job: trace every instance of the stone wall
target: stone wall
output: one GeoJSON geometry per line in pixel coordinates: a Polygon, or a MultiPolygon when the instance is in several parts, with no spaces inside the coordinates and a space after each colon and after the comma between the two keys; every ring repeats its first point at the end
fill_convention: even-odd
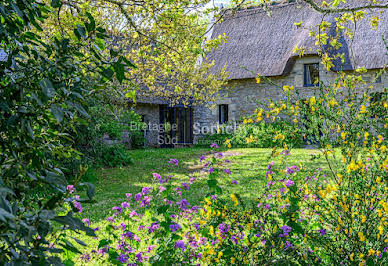
{"type": "MultiPolygon", "coordinates": [[[[205,126],[210,127],[218,122],[218,110],[217,105],[224,104],[228,104],[228,112],[229,121],[240,121],[243,116],[252,114],[257,107],[259,102],[266,102],[270,99],[277,101],[284,99],[286,95],[281,88],[285,85],[291,85],[297,88],[301,93],[301,98],[308,98],[314,95],[314,90],[318,89],[315,87],[304,87],[304,64],[316,63],[320,62],[319,71],[320,81],[327,83],[335,81],[337,74],[331,71],[327,71],[320,61],[320,57],[310,56],[296,59],[295,63],[290,73],[286,76],[274,77],[269,78],[273,84],[262,80],[258,85],[255,79],[231,80],[225,89],[221,91],[216,103],[209,107],[202,106],[195,109],[195,121],[197,125],[203,128],[205,126]]],[[[373,83],[377,72],[372,70],[364,75],[364,80],[368,82],[367,86],[373,86],[374,92],[388,87],[388,78],[387,74],[382,75],[380,83],[373,83]]],[[[195,135],[194,141],[198,141],[203,135],[195,135]]]]}
{"type": "Polygon", "coordinates": [[[136,113],[143,116],[143,120],[147,125],[151,125],[151,128],[148,128],[144,130],[145,143],[145,146],[149,146],[154,147],[158,146],[158,142],[159,132],[153,128],[152,127],[152,126],[157,125],[159,125],[160,121],[159,116],[159,105],[155,104],[150,104],[138,103],[132,107],[136,113]]]}

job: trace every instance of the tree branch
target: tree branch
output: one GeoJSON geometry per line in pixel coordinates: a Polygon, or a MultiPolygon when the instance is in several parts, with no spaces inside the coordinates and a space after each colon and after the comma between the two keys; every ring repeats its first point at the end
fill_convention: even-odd
{"type": "Polygon", "coordinates": [[[320,6],[313,0],[301,0],[309,4],[312,8],[321,13],[333,13],[350,12],[354,12],[365,9],[388,9],[388,3],[379,5],[374,4],[370,4],[362,6],[354,7],[349,7],[339,8],[331,7],[325,8],[320,6]]]}

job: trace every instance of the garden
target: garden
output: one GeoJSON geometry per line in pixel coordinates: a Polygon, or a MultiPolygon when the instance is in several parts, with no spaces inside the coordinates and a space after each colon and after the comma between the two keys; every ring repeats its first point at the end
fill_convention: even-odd
{"type": "MultiPolygon", "coordinates": [[[[218,91],[227,83],[225,68],[217,75],[207,74],[212,65],[205,60],[199,67],[198,59],[216,49],[225,39],[206,40],[206,27],[203,23],[210,13],[222,13],[218,7],[209,8],[208,1],[152,1],[61,1],[33,1],[5,0],[0,6],[0,265],[339,265],[388,265],[388,143],[388,93],[385,87],[378,98],[362,76],[368,71],[361,66],[354,71],[338,71],[331,83],[316,82],[314,94],[305,99],[300,98],[299,89],[292,84],[281,84],[282,101],[258,102],[256,111],[243,117],[237,131],[229,134],[218,133],[204,137],[206,145],[171,149],[144,147],[144,132],[130,124],[142,125],[144,121],[131,107],[140,98],[152,95],[174,99],[171,105],[196,98],[201,104],[214,101],[218,91]],[[155,80],[160,82],[171,90],[162,90],[155,80]]],[[[346,1],[318,2],[302,0],[320,13],[337,13],[336,28],[345,28],[348,23],[364,19],[366,10],[387,8],[384,1],[365,1],[364,7],[342,6],[346,1]]],[[[329,23],[322,21],[315,30],[309,29],[319,48],[325,45],[337,46],[341,35],[328,39],[326,33],[332,30],[329,23]]],[[[321,50],[320,55],[328,72],[340,55],[333,55],[321,50]]],[[[254,2],[270,14],[271,0],[254,2]]],[[[247,1],[231,1],[231,10],[243,8],[247,1]]],[[[379,20],[377,12],[368,24],[377,28],[379,20]]],[[[256,83],[272,81],[256,72],[256,83]]],[[[303,47],[294,47],[301,57],[305,51],[303,47]]],[[[294,23],[296,27],[303,27],[303,21],[294,23]]],[[[378,75],[386,75],[384,68],[378,75]]]]}

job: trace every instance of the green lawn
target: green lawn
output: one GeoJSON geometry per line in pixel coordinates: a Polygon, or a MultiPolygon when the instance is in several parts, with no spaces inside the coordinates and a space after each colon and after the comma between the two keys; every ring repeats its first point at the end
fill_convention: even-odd
{"type": "MultiPolygon", "coordinates": [[[[202,163],[199,162],[199,157],[203,154],[210,154],[210,150],[201,148],[182,148],[178,149],[153,149],[137,150],[131,151],[134,160],[134,164],[127,167],[100,169],[93,170],[96,181],[96,193],[95,198],[97,203],[90,205],[85,205],[82,217],[86,217],[93,221],[98,221],[105,218],[111,212],[111,208],[119,204],[125,200],[125,193],[138,193],[142,187],[155,183],[152,173],[156,172],[164,176],[173,175],[173,181],[176,185],[188,181],[189,177],[197,177],[198,180],[184,196],[190,202],[194,204],[199,204],[198,199],[207,192],[207,186],[204,172],[200,172],[202,163]],[[177,158],[180,162],[180,167],[174,167],[168,163],[170,158],[177,158]]],[[[263,190],[266,183],[265,174],[268,163],[272,161],[270,149],[244,148],[246,149],[232,149],[225,151],[225,156],[232,162],[223,166],[230,169],[232,174],[228,176],[224,175],[220,182],[225,189],[229,192],[239,193],[242,198],[246,200],[254,200],[263,190]],[[237,180],[239,185],[231,185],[231,180],[237,180]]],[[[303,163],[314,168],[323,167],[325,165],[322,159],[311,161],[311,156],[319,152],[315,150],[295,149],[289,157],[289,165],[303,163]]]]}

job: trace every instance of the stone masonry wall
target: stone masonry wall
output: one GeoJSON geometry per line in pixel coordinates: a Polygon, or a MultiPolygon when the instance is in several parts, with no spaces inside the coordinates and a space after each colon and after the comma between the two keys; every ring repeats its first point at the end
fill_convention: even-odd
{"type": "MultiPolygon", "coordinates": [[[[280,88],[263,81],[258,85],[255,79],[231,80],[225,89],[220,92],[220,95],[212,107],[201,106],[195,108],[194,115],[194,120],[197,126],[202,128],[206,126],[209,128],[218,122],[218,111],[217,104],[228,104],[228,117],[230,122],[235,121],[239,121],[243,116],[252,114],[258,105],[258,101],[265,102],[269,99],[276,101],[284,99],[285,94],[281,88],[285,85],[291,85],[299,89],[302,98],[308,98],[314,95],[315,87],[304,87],[304,64],[316,63],[320,62],[319,71],[320,81],[327,83],[335,81],[336,73],[326,70],[320,61],[319,57],[312,56],[297,59],[289,75],[285,76],[270,78],[272,82],[279,86],[280,88]]],[[[386,74],[381,77],[381,83],[372,83],[377,71],[369,71],[364,76],[364,80],[369,82],[366,86],[374,86],[373,90],[377,91],[388,87],[388,77],[386,74]]],[[[194,142],[198,141],[203,136],[200,134],[195,134],[194,142]]]]}
{"type": "MultiPolygon", "coordinates": [[[[136,113],[143,116],[144,120],[144,122],[148,125],[159,125],[160,122],[159,117],[159,105],[153,104],[147,104],[137,103],[133,108],[136,113]]],[[[149,146],[154,147],[158,146],[158,142],[159,132],[151,127],[151,129],[148,129],[144,130],[145,142],[145,146],[149,146]]]]}

